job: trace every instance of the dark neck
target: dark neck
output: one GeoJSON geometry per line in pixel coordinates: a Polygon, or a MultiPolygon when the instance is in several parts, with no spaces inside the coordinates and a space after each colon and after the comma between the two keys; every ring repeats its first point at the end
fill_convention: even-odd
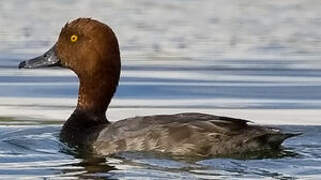
{"type": "Polygon", "coordinates": [[[112,97],[117,88],[119,76],[112,76],[107,72],[103,73],[97,73],[102,75],[91,78],[86,77],[86,78],[79,76],[80,82],[79,92],[78,99],[78,103],[76,109],[64,125],[60,136],[62,140],[72,145],[78,145],[91,143],[95,139],[99,132],[104,127],[109,124],[105,114],[112,97]]]}
{"type": "Polygon", "coordinates": [[[96,115],[91,113],[82,111],[78,109],[76,109],[66,122],[64,124],[60,134],[60,139],[68,144],[72,146],[77,146],[81,147],[83,146],[90,145],[97,137],[99,132],[109,124],[109,123],[106,118],[105,115],[99,116],[96,115]]]}

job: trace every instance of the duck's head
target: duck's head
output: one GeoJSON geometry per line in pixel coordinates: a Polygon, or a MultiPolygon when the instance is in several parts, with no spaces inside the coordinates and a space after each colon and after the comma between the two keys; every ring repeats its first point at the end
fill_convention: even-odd
{"type": "Polygon", "coordinates": [[[60,66],[68,68],[74,71],[79,76],[85,76],[89,77],[102,72],[98,71],[102,69],[104,70],[111,69],[114,71],[120,68],[120,56],[117,38],[111,29],[106,25],[96,20],[88,18],[79,18],[67,24],[61,30],[58,40],[53,47],[41,56],[35,58],[30,60],[24,61],[19,64],[19,68],[39,68],[53,66],[60,66]]]}
{"type": "MultiPolygon", "coordinates": [[[[80,82],[79,99],[78,104],[79,108],[85,107],[98,108],[100,101],[104,102],[108,101],[108,104],[118,84],[120,72],[120,55],[118,42],[116,37],[112,30],[106,25],[96,20],[93,20],[89,18],[79,18],[65,25],[61,31],[58,40],[53,47],[44,54],[38,57],[20,63],[18,68],[26,68],[26,69],[47,67],[52,66],[59,66],[68,68],[75,72],[79,78],[80,82]]],[[[101,106],[106,106],[103,110],[108,107],[105,105],[99,105],[101,106]]]]}

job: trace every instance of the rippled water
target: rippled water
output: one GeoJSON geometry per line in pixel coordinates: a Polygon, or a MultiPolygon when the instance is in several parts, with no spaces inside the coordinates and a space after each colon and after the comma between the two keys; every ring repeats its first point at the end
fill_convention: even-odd
{"type": "Polygon", "coordinates": [[[321,120],[321,93],[321,2],[314,0],[253,1],[249,0],[237,1],[211,0],[197,1],[167,0],[161,1],[141,0],[135,1],[117,0],[92,2],[83,0],[57,1],[27,1],[13,0],[0,3],[0,179],[166,179],[301,179],[318,179],[321,174],[321,120]],[[114,29],[119,38],[122,55],[122,75],[120,85],[107,113],[108,118],[113,121],[128,117],[152,114],[168,114],[182,112],[200,112],[249,119],[257,123],[279,127],[287,131],[299,131],[305,134],[285,142],[283,151],[247,155],[242,157],[201,159],[170,157],[164,155],[144,153],[125,153],[106,158],[87,156],[67,147],[58,140],[61,125],[73,110],[76,103],[78,81],[74,74],[67,70],[55,69],[27,70],[17,70],[18,61],[39,55],[52,46],[65,22],[79,16],[89,16],[107,23],[114,29]]]}

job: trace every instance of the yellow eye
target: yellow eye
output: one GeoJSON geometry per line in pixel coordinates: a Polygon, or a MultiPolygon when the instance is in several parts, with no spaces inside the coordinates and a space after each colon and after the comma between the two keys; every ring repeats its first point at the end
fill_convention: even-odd
{"type": "Polygon", "coordinates": [[[76,42],[78,38],[78,36],[76,35],[72,35],[70,38],[71,42],[76,42]]]}

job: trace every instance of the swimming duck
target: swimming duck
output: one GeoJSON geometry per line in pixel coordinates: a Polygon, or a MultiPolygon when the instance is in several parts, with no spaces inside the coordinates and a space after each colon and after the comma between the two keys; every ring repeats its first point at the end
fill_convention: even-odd
{"type": "Polygon", "coordinates": [[[52,66],[59,66],[67,68],[75,72],[79,79],[80,84],[77,107],[63,126],[60,135],[60,139],[67,144],[91,149],[95,153],[99,155],[109,155],[120,152],[131,151],[147,151],[168,153],[174,155],[210,157],[253,151],[268,150],[279,148],[282,142],[287,138],[298,135],[294,133],[282,133],[279,129],[248,124],[247,120],[197,113],[183,113],[172,115],[159,115],[129,118],[115,122],[109,122],[106,118],[105,113],[118,85],[120,75],[121,61],[118,40],[110,27],[96,20],[88,18],[79,18],[63,26],[57,42],[53,47],[41,56],[20,63],[18,68],[38,68],[52,66]]]}

